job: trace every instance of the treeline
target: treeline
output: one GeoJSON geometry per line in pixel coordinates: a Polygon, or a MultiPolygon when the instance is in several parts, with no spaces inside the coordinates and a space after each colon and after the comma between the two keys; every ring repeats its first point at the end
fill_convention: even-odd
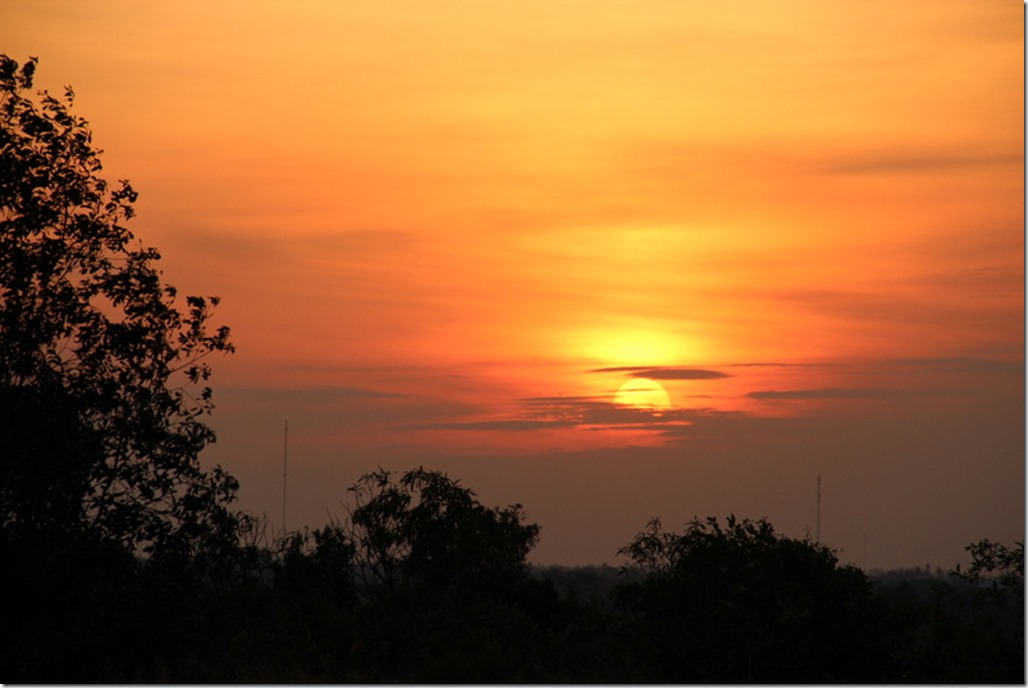
{"type": "Polygon", "coordinates": [[[350,683],[1021,683],[1024,677],[1023,553],[992,544],[974,551],[973,569],[944,578],[910,577],[870,579],[858,569],[840,565],[832,551],[816,543],[781,536],[765,521],[699,519],[672,533],[655,520],[620,551],[630,561],[625,567],[531,568],[525,560],[540,531],[524,521],[520,505],[492,509],[480,503],[471,490],[443,474],[421,469],[397,476],[381,470],[365,476],[351,490],[348,518],[312,531],[293,532],[268,544],[252,529],[232,548],[188,557],[136,557],[101,541],[78,538],[21,538],[4,531],[5,609],[4,644],[4,682],[85,683],[350,683]]]}

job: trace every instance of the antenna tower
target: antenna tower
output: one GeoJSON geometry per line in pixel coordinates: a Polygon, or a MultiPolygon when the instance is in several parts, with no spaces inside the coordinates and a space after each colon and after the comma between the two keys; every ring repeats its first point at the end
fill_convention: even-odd
{"type": "Polygon", "coordinates": [[[821,518],[821,476],[818,474],[817,479],[816,515],[816,542],[820,544],[820,538],[821,528],[820,524],[821,518]]]}
{"type": "Polygon", "coordinates": [[[283,538],[286,534],[286,516],[287,482],[288,441],[288,421],[286,419],[284,429],[283,464],[283,482],[282,505],[282,528],[283,538]]]}

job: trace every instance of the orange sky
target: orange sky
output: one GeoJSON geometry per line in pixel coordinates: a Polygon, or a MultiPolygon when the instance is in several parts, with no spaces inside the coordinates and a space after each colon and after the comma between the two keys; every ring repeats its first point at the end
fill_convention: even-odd
{"type": "Polygon", "coordinates": [[[239,353],[216,364],[217,444],[208,454],[242,478],[244,507],[278,515],[282,420],[294,430],[291,525],[320,525],[356,476],[377,466],[404,468],[421,462],[453,472],[488,500],[521,502],[543,528],[538,561],[607,561],[650,517],[663,513],[668,524],[697,515],[765,516],[794,536],[811,525],[813,480],[820,472],[834,493],[835,544],[860,565],[956,564],[970,540],[1024,537],[1024,128],[1023,5],[995,2],[393,2],[59,2],[43,0],[0,6],[0,50],[19,60],[40,56],[39,86],[76,88],[78,112],[91,121],[108,178],[129,178],[141,193],[134,232],[163,253],[165,275],[181,292],[220,294],[219,320],[231,325],[239,353]],[[659,379],[673,407],[654,413],[612,404],[614,391],[633,375],[659,379]]]}

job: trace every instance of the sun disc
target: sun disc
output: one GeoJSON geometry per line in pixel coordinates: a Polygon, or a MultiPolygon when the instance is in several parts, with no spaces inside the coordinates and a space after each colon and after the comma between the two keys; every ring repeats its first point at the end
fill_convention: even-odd
{"type": "Polygon", "coordinates": [[[614,398],[615,403],[626,406],[647,409],[665,409],[670,407],[670,398],[664,387],[656,381],[646,378],[634,378],[621,385],[614,398]]]}

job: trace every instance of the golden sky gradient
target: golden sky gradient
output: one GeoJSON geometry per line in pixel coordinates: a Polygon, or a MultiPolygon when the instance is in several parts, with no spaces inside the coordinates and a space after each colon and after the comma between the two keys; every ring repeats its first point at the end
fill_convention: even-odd
{"type": "Polygon", "coordinates": [[[572,563],[608,560],[652,516],[761,515],[795,536],[811,525],[815,474],[834,490],[835,542],[855,563],[882,566],[956,563],[970,540],[1024,537],[1024,45],[1022,4],[974,1],[561,2],[103,2],[41,1],[0,6],[0,50],[19,60],[40,56],[40,87],[74,86],[78,112],[91,121],[109,178],[128,178],[141,193],[134,231],[163,253],[165,276],[183,292],[221,295],[218,318],[232,327],[240,353],[216,364],[219,442],[210,455],[242,478],[244,506],[277,514],[282,420],[288,416],[297,445],[292,524],[319,525],[362,471],[421,463],[450,470],[489,499],[521,502],[544,529],[536,559],[572,563]],[[616,391],[631,378],[655,379],[669,392],[670,408],[615,404],[616,391]]]}

